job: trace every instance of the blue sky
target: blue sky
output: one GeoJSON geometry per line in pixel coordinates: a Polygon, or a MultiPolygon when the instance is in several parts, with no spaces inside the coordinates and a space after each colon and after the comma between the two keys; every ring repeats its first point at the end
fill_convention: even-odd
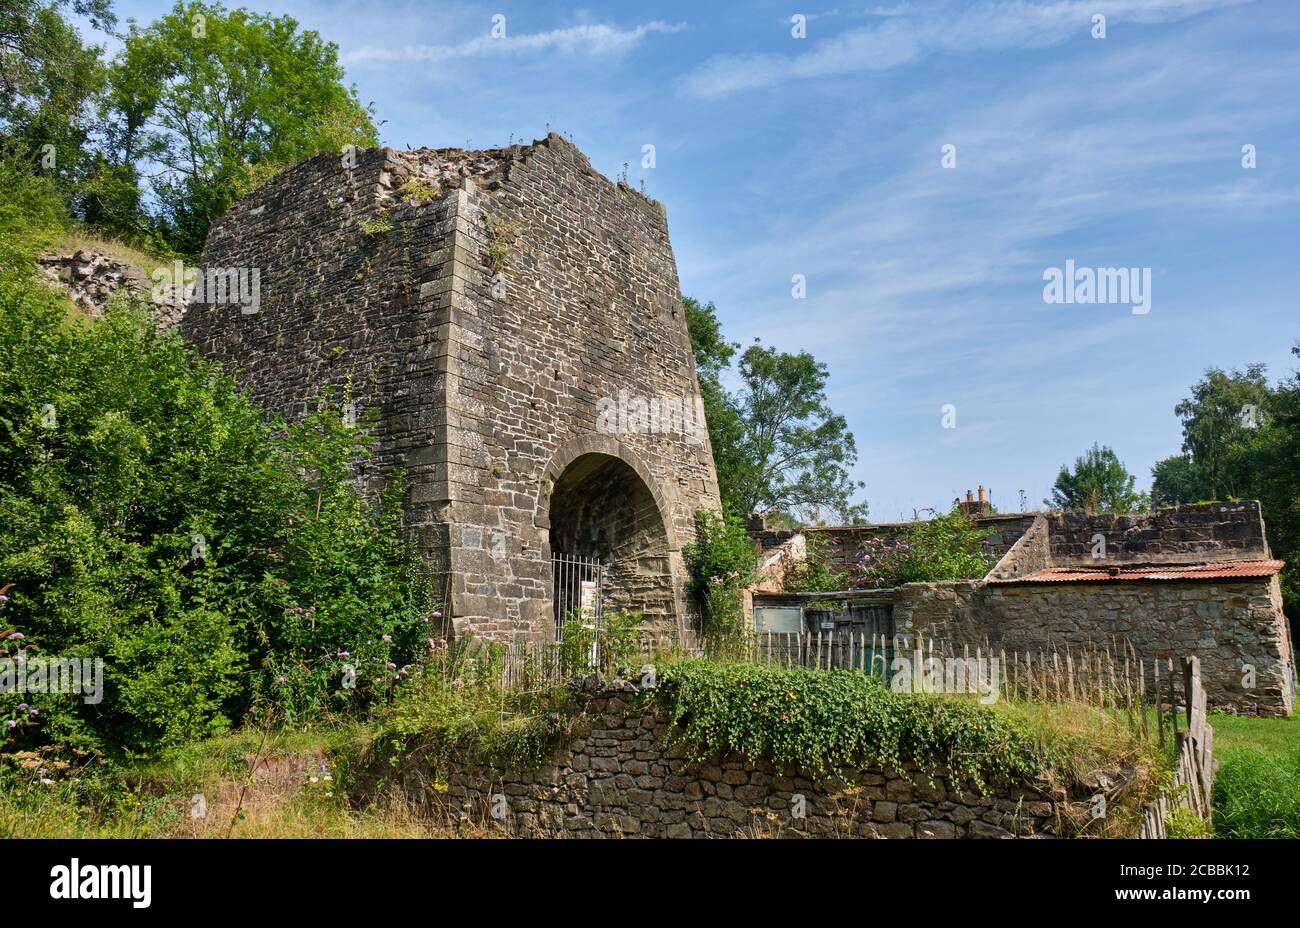
{"type": "MultiPolygon", "coordinates": [[[[1300,4],[1293,0],[948,0],[817,5],[784,2],[639,4],[295,2],[247,6],[293,17],[335,43],[363,102],[374,101],[386,145],[489,147],[563,131],[611,178],[623,171],[666,206],[684,294],[716,303],[728,337],[812,352],[829,366],[831,404],[849,420],[861,454],[856,470],[875,520],[893,520],[984,483],[1004,511],[1041,503],[1059,468],[1097,441],[1113,446],[1145,489],[1152,462],[1177,451],[1181,436],[1172,408],[1207,367],[1264,362],[1275,379],[1293,369],[1288,347],[1300,336],[1297,277],[1300,259],[1300,4]],[[1082,267],[1120,266],[1152,269],[1151,312],[1135,316],[1126,305],[1048,305],[1043,298],[1043,272],[1069,260],[1082,267]],[[807,278],[806,300],[790,295],[794,274],[807,278]],[[1255,145],[1258,167],[1242,168],[1242,146],[1255,145]],[[506,39],[489,36],[496,13],[505,16],[506,39]],[[656,167],[640,168],[645,144],[655,145],[656,167]],[[792,36],[793,14],[806,16],[806,38],[792,36]],[[941,427],[945,403],[956,407],[956,428],[941,427]],[[944,145],[956,146],[956,167],[940,165],[944,145]],[[1096,13],[1106,16],[1104,39],[1091,36],[1096,13]]],[[[171,4],[125,0],[118,15],[149,22],[171,4]]]]}

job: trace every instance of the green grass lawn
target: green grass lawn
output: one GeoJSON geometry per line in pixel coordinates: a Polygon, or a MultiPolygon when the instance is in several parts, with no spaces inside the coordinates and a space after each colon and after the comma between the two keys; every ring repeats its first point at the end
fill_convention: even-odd
{"type": "Polygon", "coordinates": [[[1209,720],[1214,730],[1214,753],[1220,764],[1215,790],[1215,834],[1219,837],[1300,838],[1300,716],[1283,719],[1251,718],[1214,714],[1209,720]]]}

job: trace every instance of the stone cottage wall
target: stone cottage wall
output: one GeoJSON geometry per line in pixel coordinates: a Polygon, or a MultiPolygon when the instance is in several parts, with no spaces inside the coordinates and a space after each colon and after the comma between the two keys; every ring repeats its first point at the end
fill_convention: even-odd
{"type": "Polygon", "coordinates": [[[397,784],[407,797],[432,810],[434,815],[467,826],[486,826],[525,836],[688,838],[692,837],[819,836],[928,838],[1039,836],[1056,834],[1062,819],[1086,817],[1086,799],[1029,785],[1005,787],[985,796],[954,790],[942,771],[932,783],[916,770],[896,771],[876,768],[854,772],[852,788],[838,781],[821,786],[798,771],[775,771],[771,765],[731,757],[700,765],[686,761],[681,752],[664,746],[668,730],[665,720],[653,709],[637,709],[633,695],[618,690],[595,693],[574,736],[539,770],[528,772],[462,763],[435,770],[421,763],[399,769],[397,784]]]}
{"type": "Polygon", "coordinates": [[[988,584],[963,581],[905,585],[897,590],[894,611],[896,633],[922,635],[960,652],[965,647],[1028,652],[1106,647],[1128,642],[1141,660],[1200,657],[1203,681],[1211,708],[1244,714],[1289,715],[1294,709],[1291,683],[1295,672],[1289,626],[1283,614],[1278,577],[1222,581],[988,584]]]}
{"type": "Polygon", "coordinates": [[[1291,683],[1295,675],[1289,629],[1282,611],[1278,577],[1226,581],[996,585],[980,591],[989,641],[1008,650],[1060,649],[1127,641],[1144,660],[1197,656],[1210,707],[1247,714],[1288,715],[1294,710],[1291,683]]]}

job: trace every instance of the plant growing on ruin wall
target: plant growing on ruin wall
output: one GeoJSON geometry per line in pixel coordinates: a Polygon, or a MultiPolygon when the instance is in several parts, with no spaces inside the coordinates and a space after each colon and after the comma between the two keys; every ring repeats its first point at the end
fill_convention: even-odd
{"type": "Polygon", "coordinates": [[[890,588],[906,583],[981,578],[993,564],[995,558],[986,542],[987,530],[958,508],[945,515],[937,515],[930,509],[931,519],[918,519],[894,534],[862,534],[843,537],[837,534],[826,540],[817,533],[807,533],[807,560],[792,567],[785,580],[786,590],[816,592],[833,590],[890,588]]]}
{"type": "Polygon", "coordinates": [[[489,233],[488,249],[488,264],[493,275],[503,272],[508,263],[510,255],[516,246],[521,229],[520,222],[500,220],[490,215],[485,218],[489,233]]]}
{"type": "Polygon", "coordinates": [[[743,645],[744,629],[742,591],[755,580],[757,569],[757,552],[741,521],[730,517],[722,518],[703,510],[695,515],[696,540],[682,549],[690,574],[690,588],[702,610],[704,640],[710,653],[722,656],[738,654],[743,645]]]}
{"type": "Polygon", "coordinates": [[[412,203],[430,200],[438,196],[442,192],[438,186],[421,177],[417,177],[408,181],[403,188],[402,197],[403,202],[412,203]]]}
{"type": "Polygon", "coordinates": [[[639,638],[644,619],[644,614],[615,612],[602,615],[599,629],[575,611],[563,622],[558,649],[561,675],[566,678],[593,673],[612,675],[627,671],[633,667],[642,651],[639,638]]]}

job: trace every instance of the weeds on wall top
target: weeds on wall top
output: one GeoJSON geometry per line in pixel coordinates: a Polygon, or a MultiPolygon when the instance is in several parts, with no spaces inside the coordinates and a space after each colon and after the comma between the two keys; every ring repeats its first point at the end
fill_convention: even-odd
{"type": "Polygon", "coordinates": [[[858,672],[787,669],[743,662],[729,663],[688,660],[665,665],[659,672],[656,696],[671,721],[680,726],[680,739],[693,761],[702,762],[736,752],[751,760],[766,759],[779,769],[804,769],[815,778],[846,777],[845,772],[878,766],[902,770],[910,763],[931,774],[945,767],[952,782],[986,792],[994,784],[1029,780],[1048,766],[1033,733],[1017,720],[977,704],[944,697],[893,693],[876,679],[858,672]]]}
{"type": "Polygon", "coordinates": [[[417,177],[408,181],[402,191],[402,200],[407,203],[413,203],[430,200],[440,195],[441,191],[440,187],[423,178],[417,177]]]}

